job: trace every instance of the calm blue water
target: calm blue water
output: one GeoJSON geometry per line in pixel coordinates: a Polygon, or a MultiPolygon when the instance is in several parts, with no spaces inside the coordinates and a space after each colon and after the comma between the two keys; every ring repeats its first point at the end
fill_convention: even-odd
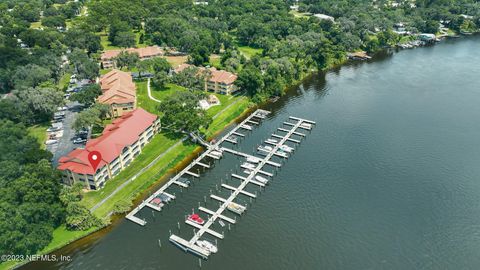
{"type": "MultiPolygon", "coordinates": [[[[239,149],[249,152],[292,115],[314,120],[318,124],[274,178],[271,184],[249,207],[248,211],[231,230],[215,226],[216,231],[225,231],[226,237],[219,242],[219,253],[202,262],[202,269],[400,269],[480,269],[480,37],[446,41],[431,47],[404,51],[367,63],[345,66],[338,70],[310,77],[275,104],[265,106],[274,112],[240,144],[239,149]]],[[[151,210],[145,210],[141,213],[148,223],[145,228],[124,220],[103,237],[75,244],[57,253],[73,255],[72,263],[42,264],[29,264],[24,269],[198,269],[198,259],[181,251],[168,243],[169,231],[186,237],[192,235],[192,229],[183,223],[184,215],[189,212],[229,173],[236,170],[241,161],[233,157],[227,157],[205,172],[188,191],[171,190],[180,198],[163,212],[152,217],[151,210]],[[181,230],[177,231],[177,222],[181,222],[181,230]],[[164,247],[158,248],[158,238],[164,247]]],[[[217,203],[209,200],[206,206],[213,209],[217,203]]],[[[239,184],[234,180],[228,180],[231,185],[239,184]]],[[[252,193],[259,189],[251,186],[252,193]]],[[[228,196],[224,190],[220,195],[228,196]]]]}

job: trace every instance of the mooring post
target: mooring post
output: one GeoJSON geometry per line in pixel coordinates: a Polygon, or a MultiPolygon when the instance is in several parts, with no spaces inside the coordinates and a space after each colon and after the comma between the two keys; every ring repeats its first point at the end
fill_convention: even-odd
{"type": "Polygon", "coordinates": [[[160,249],[162,247],[161,240],[160,239],[158,241],[160,249]]]}
{"type": "Polygon", "coordinates": [[[201,258],[198,259],[199,263],[199,267],[201,268],[202,267],[201,258]]]}
{"type": "Polygon", "coordinates": [[[180,230],[180,223],[178,221],[177,224],[178,230],[180,230]]]}
{"type": "Polygon", "coordinates": [[[155,217],[154,211],[152,209],[152,216],[155,217]]]}
{"type": "Polygon", "coordinates": [[[170,237],[172,234],[171,230],[170,229],[169,231],[170,237]]]}

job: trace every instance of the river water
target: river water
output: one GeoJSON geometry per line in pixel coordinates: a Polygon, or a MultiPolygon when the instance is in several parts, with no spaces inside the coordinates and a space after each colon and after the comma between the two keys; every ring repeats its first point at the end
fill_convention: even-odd
{"type": "MultiPolygon", "coordinates": [[[[302,142],[291,158],[287,160],[264,192],[253,186],[248,191],[259,192],[259,197],[251,205],[247,197],[241,197],[240,201],[248,204],[248,210],[230,230],[217,224],[214,229],[225,234],[225,239],[218,242],[219,252],[202,263],[202,269],[356,269],[480,269],[480,41],[478,37],[445,41],[432,47],[401,51],[392,55],[382,55],[370,62],[351,64],[327,73],[311,76],[277,102],[264,107],[273,113],[244,139],[237,148],[250,153],[291,115],[316,121],[317,125],[302,142]]],[[[198,207],[210,190],[227,198],[228,191],[214,191],[223,179],[231,185],[238,185],[238,180],[228,179],[227,174],[237,170],[241,160],[229,155],[204,172],[189,190],[172,189],[178,199],[153,217],[151,209],[146,208],[140,214],[148,223],[143,227],[123,219],[107,233],[78,242],[55,253],[72,256],[73,262],[27,264],[23,269],[199,269],[199,259],[183,252],[168,242],[169,231],[184,237],[192,236],[192,228],[183,222],[185,214],[198,207]]],[[[213,209],[218,203],[207,199],[207,207],[213,209]]]]}

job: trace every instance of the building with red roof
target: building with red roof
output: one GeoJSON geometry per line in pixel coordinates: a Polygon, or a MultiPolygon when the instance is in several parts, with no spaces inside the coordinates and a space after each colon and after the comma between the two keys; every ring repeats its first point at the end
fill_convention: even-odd
{"type": "MultiPolygon", "coordinates": [[[[205,91],[211,91],[216,93],[227,94],[231,94],[239,89],[234,84],[238,77],[236,74],[226,71],[222,70],[218,70],[214,67],[206,68],[200,67],[199,70],[201,72],[209,72],[207,79],[205,83],[205,91]]],[[[174,73],[179,73],[183,71],[189,67],[193,67],[193,65],[187,64],[181,64],[174,69],[174,73]]]]}
{"type": "Polygon", "coordinates": [[[65,184],[70,185],[76,182],[80,182],[84,183],[86,189],[95,190],[102,188],[107,180],[115,176],[123,169],[128,166],[137,155],[141,153],[142,149],[153,137],[160,129],[160,121],[157,115],[151,114],[140,108],[123,115],[115,120],[110,124],[106,126],[100,137],[88,141],[84,149],[79,148],[72,151],[66,156],[61,157],[57,168],[63,172],[62,178],[65,184]],[[95,172],[88,161],[88,156],[91,151],[96,151],[100,152],[102,158],[95,172]]]}
{"type": "Polygon", "coordinates": [[[136,87],[133,81],[130,73],[115,69],[100,77],[99,83],[101,87],[102,93],[97,99],[98,103],[108,104],[110,107],[110,115],[114,118],[118,117],[135,109],[136,107],[136,87]]]}
{"type": "Polygon", "coordinates": [[[117,50],[108,50],[104,52],[101,56],[101,60],[102,66],[105,69],[115,68],[114,58],[118,56],[122,51],[125,51],[129,53],[137,53],[139,56],[140,60],[145,60],[164,55],[164,50],[157,46],[147,46],[149,47],[139,48],[130,48],[123,50],[115,49],[117,50]]]}

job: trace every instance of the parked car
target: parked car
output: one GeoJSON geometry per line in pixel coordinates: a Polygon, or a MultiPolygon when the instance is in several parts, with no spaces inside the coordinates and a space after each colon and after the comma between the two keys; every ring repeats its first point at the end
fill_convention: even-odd
{"type": "Polygon", "coordinates": [[[64,95],[64,98],[68,100],[70,97],[70,93],[69,95],[68,93],[64,95]]]}
{"type": "Polygon", "coordinates": [[[58,143],[58,140],[54,139],[50,139],[46,141],[45,144],[48,145],[52,145],[58,143]]]}
{"type": "Polygon", "coordinates": [[[62,107],[58,107],[57,110],[57,111],[62,112],[67,110],[69,108],[65,106],[60,106],[62,107]]]}
{"type": "Polygon", "coordinates": [[[74,144],[81,144],[86,143],[87,140],[82,138],[75,138],[73,141],[74,144]]]}
{"type": "Polygon", "coordinates": [[[51,127],[47,129],[47,132],[55,132],[61,130],[61,128],[59,127],[51,127]]]}

